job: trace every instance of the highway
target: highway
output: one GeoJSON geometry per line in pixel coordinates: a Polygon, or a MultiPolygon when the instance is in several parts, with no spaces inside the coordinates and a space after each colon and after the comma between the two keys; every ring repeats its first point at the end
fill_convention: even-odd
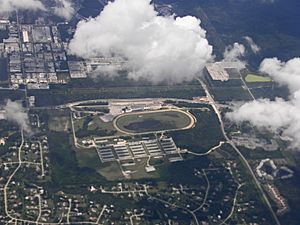
{"type": "Polygon", "coordinates": [[[221,113],[216,103],[209,92],[207,87],[205,83],[202,80],[198,79],[204,89],[206,93],[207,97],[211,103],[212,106],[214,110],[218,117],[220,124],[222,132],[228,144],[230,144],[237,153],[245,166],[247,168],[251,175],[257,188],[261,194],[265,202],[269,209],[276,224],[276,225],[280,225],[280,223],[273,209],[272,208],[271,204],[263,190],[263,189],[260,183],[256,177],[252,169],[247,160],[232,141],[228,138],[227,133],[226,134],[224,123],[222,119],[221,113]]]}
{"type": "MultiPolygon", "coordinates": [[[[227,135],[221,113],[217,104],[212,97],[206,85],[203,81],[199,80],[206,93],[208,101],[202,103],[210,104],[213,108],[218,118],[220,124],[221,130],[226,141],[226,143],[230,144],[239,156],[239,157],[251,175],[254,181],[255,185],[262,196],[264,200],[272,215],[274,221],[276,225],[280,225],[280,223],[262,187],[260,183],[256,177],[252,169],[247,160],[233,142],[229,138],[227,135]]],[[[7,202],[7,190],[12,178],[16,173],[24,162],[22,162],[21,157],[21,150],[24,142],[23,133],[22,131],[22,142],[19,148],[19,153],[18,151],[19,159],[16,163],[18,165],[14,172],[9,178],[4,188],[4,195],[5,211],[8,217],[9,217],[13,220],[18,220],[18,219],[12,217],[9,213],[7,202]]],[[[115,101],[127,101],[131,102],[132,101],[137,100],[141,101],[141,99],[96,99],[94,100],[82,101],[70,103],[62,105],[50,107],[57,109],[68,108],[72,108],[74,106],[84,103],[96,103],[106,101],[106,102],[115,101]]],[[[191,103],[195,103],[198,101],[192,100],[181,99],[163,98],[155,99],[155,100],[159,100],[163,101],[168,100],[189,102],[191,103]]],[[[73,120],[71,119],[74,138],[74,142],[77,143],[76,137],[74,134],[74,125],[73,120]]],[[[198,224],[197,218],[195,218],[195,222],[198,224]]],[[[220,142],[220,146],[225,142],[220,142]]],[[[193,212],[189,212],[194,216],[195,217],[193,212]]],[[[19,220],[20,221],[26,222],[26,220],[19,220]]],[[[40,107],[43,108],[50,108],[48,107],[40,107]]],[[[153,100],[153,98],[147,98],[149,99],[153,100]]],[[[210,151],[212,151],[216,148],[214,148],[210,151]]],[[[41,160],[42,158],[42,152],[41,154],[41,160]]],[[[250,90],[249,91],[251,94],[250,90]]],[[[39,107],[34,107],[37,108],[39,107]]],[[[72,114],[71,117],[72,118],[72,114]]]]}

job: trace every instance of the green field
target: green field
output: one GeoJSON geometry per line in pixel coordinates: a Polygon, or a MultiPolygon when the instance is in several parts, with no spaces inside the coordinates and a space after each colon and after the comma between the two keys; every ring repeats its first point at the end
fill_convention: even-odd
{"type": "Polygon", "coordinates": [[[124,87],[111,87],[91,88],[93,87],[85,88],[65,88],[57,89],[53,88],[49,90],[28,90],[28,95],[36,97],[36,106],[50,106],[63,104],[72,102],[77,101],[81,101],[95,99],[108,99],[115,98],[113,99],[136,98],[172,98],[191,99],[196,96],[205,96],[205,93],[201,85],[196,84],[194,85],[187,85],[173,85],[165,86],[167,85],[155,86],[146,86],[124,87]]]}
{"type": "Polygon", "coordinates": [[[253,83],[266,82],[270,82],[273,80],[269,77],[261,76],[253,74],[249,74],[245,77],[245,81],[249,83],[253,83]]]}
{"type": "Polygon", "coordinates": [[[126,133],[135,134],[140,133],[155,132],[167,130],[175,130],[184,129],[189,127],[191,123],[193,123],[192,119],[189,115],[182,111],[168,110],[169,111],[165,111],[149,112],[133,113],[119,116],[114,122],[116,128],[122,132],[126,133]]]}
{"type": "Polygon", "coordinates": [[[79,138],[91,137],[96,136],[107,136],[120,135],[114,127],[112,123],[110,122],[104,122],[98,117],[100,116],[89,116],[85,117],[75,121],[75,126],[76,136],[79,138]]]}
{"type": "Polygon", "coordinates": [[[50,131],[63,132],[67,132],[70,127],[71,123],[70,122],[70,117],[68,116],[51,116],[49,117],[48,126],[50,131]]]}

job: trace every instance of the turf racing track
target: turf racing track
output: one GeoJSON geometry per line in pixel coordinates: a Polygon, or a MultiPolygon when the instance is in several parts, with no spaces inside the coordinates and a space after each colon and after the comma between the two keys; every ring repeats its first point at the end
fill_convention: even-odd
{"type": "Polygon", "coordinates": [[[113,122],[113,125],[116,130],[127,135],[147,134],[179,130],[185,130],[190,129],[194,127],[196,122],[196,118],[190,113],[186,111],[177,109],[167,109],[165,110],[150,111],[136,112],[122,114],[116,117],[113,122]],[[146,129],[142,131],[131,129],[126,128],[126,125],[132,125],[132,123],[138,123],[142,125],[146,120],[158,121],[161,123],[166,123],[164,128],[160,127],[153,127],[148,130],[146,129]],[[168,126],[171,122],[173,126],[168,126]],[[173,113],[175,115],[169,115],[173,113]],[[146,117],[146,119],[143,118],[146,117]],[[184,120],[184,122],[181,121],[184,120]]]}

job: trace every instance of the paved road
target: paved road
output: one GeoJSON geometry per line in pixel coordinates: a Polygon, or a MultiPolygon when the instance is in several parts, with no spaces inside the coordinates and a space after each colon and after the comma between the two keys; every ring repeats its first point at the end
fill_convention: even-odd
{"type": "Polygon", "coordinates": [[[8,208],[8,197],[7,190],[10,183],[12,179],[16,173],[20,168],[22,164],[21,154],[22,148],[24,144],[24,135],[23,130],[21,130],[21,134],[22,140],[18,150],[18,165],[17,167],[8,179],[7,183],[5,185],[3,191],[4,189],[4,202],[5,212],[8,217],[12,219],[14,219],[10,214],[8,208]]]}
{"type": "Polygon", "coordinates": [[[263,190],[263,189],[260,183],[256,177],[252,169],[247,160],[239,150],[233,142],[229,139],[225,130],[224,122],[223,122],[220,110],[219,110],[217,105],[216,103],[210,94],[206,85],[205,83],[200,80],[199,81],[205,90],[206,94],[210,101],[212,106],[216,113],[218,117],[221,127],[222,132],[228,144],[230,144],[233,148],[238,154],[243,163],[246,167],[250,173],[254,181],[256,186],[260,192],[271,213],[273,218],[276,223],[276,225],[280,225],[280,223],[266,195],[263,190]]]}
{"type": "Polygon", "coordinates": [[[169,100],[172,101],[176,101],[190,103],[195,103],[208,104],[208,102],[204,101],[198,102],[200,101],[187,99],[167,98],[134,98],[132,99],[99,99],[87,100],[72,102],[59,105],[49,106],[36,107],[32,107],[32,109],[62,109],[71,108],[75,106],[77,106],[81,104],[95,104],[103,102],[125,102],[144,101],[161,101],[161,102],[169,100]]]}

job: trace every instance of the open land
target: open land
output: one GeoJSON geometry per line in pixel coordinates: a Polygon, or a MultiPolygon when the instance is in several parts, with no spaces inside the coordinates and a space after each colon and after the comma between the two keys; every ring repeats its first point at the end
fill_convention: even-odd
{"type": "MultiPolygon", "coordinates": [[[[178,224],[182,225],[219,224],[260,224],[264,225],[283,224],[298,225],[299,217],[299,161],[287,151],[288,141],[283,140],[276,134],[256,130],[246,124],[233,124],[223,115],[231,109],[231,101],[247,101],[262,97],[273,99],[278,97],[288,98],[289,92],[282,87],[277,87],[270,78],[245,72],[244,76],[235,68],[227,68],[228,81],[210,80],[208,75],[180,85],[156,84],[128,79],[127,73],[112,78],[103,76],[95,80],[88,76],[88,68],[97,67],[97,60],[82,60],[68,54],[65,45],[73,35],[74,25],[84,17],[97,16],[107,1],[85,1],[70,23],[58,23],[44,24],[44,15],[37,26],[30,15],[19,12],[13,13],[12,18],[1,20],[0,41],[12,37],[8,43],[1,43],[0,70],[0,104],[8,99],[21,101],[29,115],[29,121],[32,131],[31,135],[15,124],[5,119],[2,109],[0,123],[0,224],[72,225],[79,224],[95,225],[152,224],[178,224]]],[[[300,52],[293,46],[300,46],[294,35],[284,34],[284,30],[273,33],[257,34],[256,29],[264,30],[272,20],[251,27],[253,11],[257,12],[257,4],[232,1],[201,1],[201,8],[198,0],[180,1],[170,7],[169,1],[162,0],[164,9],[176,8],[179,14],[186,15],[192,7],[195,15],[199,16],[208,33],[209,42],[216,46],[215,53],[219,59],[226,46],[246,34],[256,39],[263,48],[261,53],[249,59],[249,68],[264,55],[277,55],[280,59],[300,52]],[[255,30],[244,31],[249,27],[255,30]],[[281,54],[273,54],[276,50],[281,54]]],[[[115,63],[114,58],[100,58],[101,63],[115,63]]],[[[282,2],[272,8],[282,11],[282,2]]],[[[265,4],[261,11],[269,10],[269,5],[265,4]]],[[[269,13],[261,13],[269,18],[269,13]]],[[[297,11],[295,6],[291,12],[297,11]]]]}
{"type": "Polygon", "coordinates": [[[273,80],[269,77],[256,75],[254,74],[249,74],[245,77],[245,81],[249,83],[258,83],[263,82],[261,83],[266,82],[270,82],[273,80]]]}

